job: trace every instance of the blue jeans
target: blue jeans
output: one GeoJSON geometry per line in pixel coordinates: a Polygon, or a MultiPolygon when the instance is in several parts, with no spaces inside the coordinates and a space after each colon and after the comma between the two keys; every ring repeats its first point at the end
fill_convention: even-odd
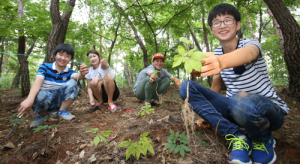
{"type": "MultiPolygon", "coordinates": [[[[195,113],[196,113],[215,128],[217,128],[218,132],[223,136],[228,134],[239,135],[244,133],[243,127],[244,128],[249,138],[258,142],[267,142],[271,135],[271,131],[279,129],[283,125],[285,116],[282,109],[266,97],[259,95],[242,92],[236,94],[229,98],[215,92],[193,81],[189,81],[189,102],[192,106],[195,113]]],[[[187,96],[187,81],[182,83],[182,84],[179,90],[180,95],[184,101],[187,96]]]]}
{"type": "MultiPolygon", "coordinates": [[[[34,103],[32,107],[34,114],[37,114],[43,111],[47,111],[50,113],[56,112],[60,110],[59,109],[63,101],[65,101],[69,99],[74,99],[78,96],[79,90],[76,86],[76,80],[72,79],[67,82],[60,88],[55,90],[40,90],[37,95],[34,101],[34,103]]],[[[82,87],[78,81],[77,85],[80,89],[82,87]]]]}

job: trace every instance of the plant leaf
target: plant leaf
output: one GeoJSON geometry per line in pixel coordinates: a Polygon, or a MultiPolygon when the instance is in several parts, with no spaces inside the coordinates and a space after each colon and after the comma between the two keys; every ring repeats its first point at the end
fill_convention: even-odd
{"type": "Polygon", "coordinates": [[[196,52],[195,51],[191,57],[192,57],[192,58],[197,60],[201,60],[205,58],[206,58],[206,56],[203,52],[197,51],[196,52]]]}
{"type": "Polygon", "coordinates": [[[99,137],[100,137],[103,142],[107,144],[107,142],[105,138],[106,137],[104,137],[100,135],[99,137]]]}
{"type": "Polygon", "coordinates": [[[184,47],[179,45],[178,48],[178,52],[180,55],[185,53],[185,51],[184,47]]]}
{"type": "Polygon", "coordinates": [[[202,67],[202,65],[200,61],[199,60],[191,59],[189,62],[193,69],[198,71],[199,73],[201,71],[202,67]]]}
{"type": "Polygon", "coordinates": [[[180,37],[180,39],[179,37],[180,41],[185,42],[183,43],[189,44],[189,40],[188,40],[184,37],[180,37]]]}
{"type": "Polygon", "coordinates": [[[95,142],[93,143],[97,146],[99,144],[100,140],[101,139],[97,136],[96,136],[93,141],[95,142]]]}
{"type": "Polygon", "coordinates": [[[180,149],[180,153],[183,158],[184,158],[185,153],[184,149],[180,149]]]}
{"type": "Polygon", "coordinates": [[[172,68],[179,66],[182,62],[182,58],[178,58],[180,59],[174,61],[172,65],[172,68]]]}
{"type": "Polygon", "coordinates": [[[131,142],[129,141],[125,141],[121,143],[117,146],[121,147],[124,147],[129,146],[131,142]]]}
{"type": "Polygon", "coordinates": [[[189,146],[188,148],[186,145],[182,145],[182,149],[186,150],[184,151],[189,151],[190,152],[189,146]]]}
{"type": "Polygon", "coordinates": [[[175,148],[174,153],[174,154],[178,153],[180,150],[181,146],[179,145],[175,148]]]}
{"type": "Polygon", "coordinates": [[[184,66],[187,74],[190,74],[192,72],[193,68],[190,62],[192,60],[189,60],[185,62],[184,66]]]}

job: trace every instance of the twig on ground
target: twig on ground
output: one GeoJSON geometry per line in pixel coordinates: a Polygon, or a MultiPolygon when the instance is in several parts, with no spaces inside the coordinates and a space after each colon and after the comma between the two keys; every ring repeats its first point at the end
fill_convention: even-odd
{"type": "Polygon", "coordinates": [[[206,164],[207,163],[191,155],[187,154],[185,154],[201,162],[206,164]]]}

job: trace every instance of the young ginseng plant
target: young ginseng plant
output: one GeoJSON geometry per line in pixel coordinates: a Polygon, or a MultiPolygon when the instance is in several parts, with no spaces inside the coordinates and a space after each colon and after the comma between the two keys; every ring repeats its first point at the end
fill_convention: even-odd
{"type": "Polygon", "coordinates": [[[156,70],[152,72],[152,74],[153,78],[157,78],[158,77],[157,74],[161,71],[156,70]]]}
{"type": "Polygon", "coordinates": [[[130,157],[131,153],[138,161],[141,153],[145,156],[147,155],[147,151],[151,152],[154,156],[155,154],[154,150],[152,146],[153,144],[150,138],[146,137],[150,132],[146,132],[142,134],[141,133],[140,141],[136,142],[132,142],[132,141],[130,138],[129,141],[125,141],[119,144],[118,146],[121,147],[128,147],[126,151],[126,160],[130,157]]]}
{"type": "Polygon", "coordinates": [[[190,152],[190,149],[184,144],[188,144],[189,142],[187,141],[188,137],[187,134],[186,136],[184,131],[179,137],[179,132],[175,133],[171,128],[170,131],[171,134],[167,139],[168,144],[163,148],[165,149],[169,149],[169,153],[173,152],[174,150],[174,154],[180,152],[181,155],[184,159],[185,152],[190,152]]]}
{"type": "MultiPolygon", "coordinates": [[[[180,44],[178,47],[178,52],[179,54],[174,56],[174,61],[172,66],[173,68],[178,66],[184,63],[184,67],[186,71],[187,74],[190,74],[193,70],[193,69],[199,72],[201,71],[202,67],[202,65],[200,61],[201,60],[205,58],[206,58],[205,54],[199,51],[195,51],[194,49],[185,51],[187,50],[182,46],[180,44]]],[[[182,37],[179,39],[187,45],[187,48],[191,43],[191,41],[183,37],[182,37]]]]}
{"type": "Polygon", "coordinates": [[[108,130],[104,132],[99,133],[101,134],[96,134],[97,133],[99,129],[97,128],[90,128],[89,130],[84,133],[92,132],[93,133],[97,135],[94,137],[93,141],[96,146],[99,144],[100,140],[101,140],[105,143],[107,144],[107,142],[104,136],[105,135],[111,135],[112,130],[108,130]]]}
{"type": "Polygon", "coordinates": [[[142,109],[140,109],[140,111],[138,112],[138,116],[140,113],[142,117],[146,112],[148,114],[155,113],[153,108],[151,108],[151,105],[147,104],[145,106],[144,105],[142,109]]]}
{"type": "Polygon", "coordinates": [[[40,131],[40,130],[44,130],[46,133],[46,147],[45,151],[47,154],[48,142],[48,135],[51,128],[60,125],[58,124],[54,125],[49,125],[51,126],[47,125],[39,126],[36,128],[34,128],[34,133],[40,131]]]}

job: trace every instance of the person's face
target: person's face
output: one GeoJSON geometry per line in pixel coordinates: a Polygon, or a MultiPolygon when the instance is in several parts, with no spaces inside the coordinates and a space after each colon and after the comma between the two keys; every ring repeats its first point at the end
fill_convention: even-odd
{"type": "Polygon", "coordinates": [[[212,24],[213,24],[211,28],[210,29],[211,33],[220,41],[229,41],[236,37],[236,34],[237,32],[240,28],[240,21],[236,22],[236,21],[232,15],[227,15],[217,15],[215,19],[213,19],[212,24]],[[218,26],[214,28],[214,24],[218,26]]]}
{"type": "Polygon", "coordinates": [[[67,52],[59,52],[54,56],[57,66],[62,67],[66,67],[69,62],[71,61],[72,57],[71,55],[66,53],[67,52]]]}
{"type": "Polygon", "coordinates": [[[164,64],[164,60],[159,58],[158,59],[154,59],[152,62],[153,65],[156,70],[160,70],[163,66],[164,64]]]}
{"type": "Polygon", "coordinates": [[[100,58],[99,60],[99,56],[93,53],[91,53],[88,55],[88,59],[89,58],[92,65],[94,65],[99,64],[100,58]]]}

